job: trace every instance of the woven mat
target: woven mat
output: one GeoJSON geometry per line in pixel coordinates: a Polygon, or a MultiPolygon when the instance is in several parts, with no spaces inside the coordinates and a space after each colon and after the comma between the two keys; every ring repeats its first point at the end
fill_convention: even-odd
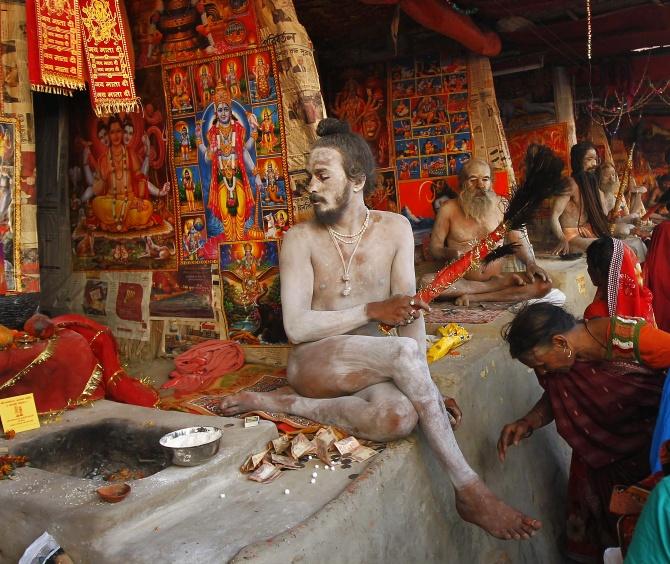
{"type": "MultiPolygon", "coordinates": [[[[160,409],[181,411],[205,415],[224,416],[219,407],[222,398],[241,391],[266,392],[288,385],[285,368],[271,368],[265,365],[247,364],[239,370],[225,375],[209,383],[207,387],[196,392],[178,393],[162,399],[159,405],[160,409]]],[[[281,428],[286,432],[291,432],[291,428],[297,429],[303,432],[313,432],[322,426],[318,423],[296,415],[264,411],[256,411],[239,415],[240,418],[254,413],[265,419],[290,426],[281,428]]]]}
{"type": "Polygon", "coordinates": [[[482,324],[491,322],[498,318],[511,304],[506,303],[504,309],[486,309],[478,308],[474,309],[453,307],[454,308],[439,308],[433,307],[432,311],[424,314],[425,323],[442,324],[454,323],[463,324],[482,324]]]}

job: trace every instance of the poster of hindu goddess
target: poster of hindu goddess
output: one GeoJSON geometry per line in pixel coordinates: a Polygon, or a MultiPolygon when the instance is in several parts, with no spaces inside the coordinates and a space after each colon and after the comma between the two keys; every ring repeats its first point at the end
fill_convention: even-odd
{"type": "Polygon", "coordinates": [[[382,168],[389,166],[389,126],[386,115],[387,111],[387,101],[386,68],[384,64],[375,64],[362,67],[351,68],[344,70],[340,74],[328,88],[330,112],[339,119],[346,121],[350,124],[352,131],[359,133],[364,137],[370,146],[378,166],[382,168]]]}
{"type": "Polygon", "coordinates": [[[75,270],[144,270],[176,268],[175,226],[173,192],[167,173],[167,153],[165,129],[165,112],[162,93],[153,88],[152,84],[158,84],[158,72],[152,70],[138,73],[137,85],[144,104],[144,113],[121,113],[98,119],[91,111],[90,104],[77,104],[81,108],[90,108],[83,113],[72,112],[72,151],[69,170],[72,240],[75,270]]]}
{"type": "Polygon", "coordinates": [[[286,226],[293,222],[290,195],[286,190],[285,144],[282,117],[279,111],[279,95],[273,69],[277,67],[269,50],[256,50],[227,57],[220,57],[179,67],[166,66],[163,73],[166,96],[176,73],[192,79],[197,101],[211,100],[192,112],[171,111],[173,182],[183,190],[187,205],[179,205],[179,224],[184,231],[201,224],[201,230],[187,238],[190,244],[180,246],[180,261],[185,262],[216,262],[219,258],[219,244],[231,241],[266,239],[274,231],[267,226],[269,213],[286,226]],[[202,86],[204,73],[214,79],[212,91],[206,96],[202,86]],[[204,222],[200,219],[204,210],[204,222]]]}

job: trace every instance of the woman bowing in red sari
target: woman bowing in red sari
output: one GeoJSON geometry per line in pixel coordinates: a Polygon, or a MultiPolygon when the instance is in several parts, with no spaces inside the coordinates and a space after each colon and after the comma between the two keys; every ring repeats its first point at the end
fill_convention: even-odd
{"type": "Polygon", "coordinates": [[[649,453],[665,372],[670,365],[670,335],[639,317],[602,317],[579,321],[563,309],[547,303],[538,303],[523,309],[508,327],[504,336],[510,347],[510,354],[535,371],[538,379],[545,392],[539,401],[525,416],[503,428],[498,444],[499,457],[504,460],[508,447],[517,444],[537,429],[555,420],[557,431],[573,449],[568,495],[567,553],[573,559],[583,562],[599,562],[606,547],[616,545],[616,520],[608,511],[613,485],[631,485],[650,474],[649,453]]]}

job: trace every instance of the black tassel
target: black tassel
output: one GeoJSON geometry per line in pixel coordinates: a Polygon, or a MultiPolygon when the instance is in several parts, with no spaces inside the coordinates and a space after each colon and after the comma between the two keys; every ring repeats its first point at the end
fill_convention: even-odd
{"type": "Polygon", "coordinates": [[[513,255],[520,246],[518,243],[509,243],[500,246],[495,249],[488,254],[482,261],[484,266],[486,266],[495,261],[510,255],[513,255]]]}
{"type": "Polygon", "coordinates": [[[566,184],[562,176],[564,165],[563,161],[546,146],[533,144],[528,147],[526,158],[526,177],[523,183],[514,191],[504,215],[504,220],[510,230],[517,230],[523,228],[529,221],[545,199],[565,194],[566,184]]]}

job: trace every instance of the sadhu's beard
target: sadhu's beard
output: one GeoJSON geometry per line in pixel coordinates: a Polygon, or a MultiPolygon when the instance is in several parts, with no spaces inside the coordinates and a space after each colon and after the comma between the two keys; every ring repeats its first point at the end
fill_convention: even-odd
{"type": "Polygon", "coordinates": [[[619,185],[619,181],[615,179],[605,182],[601,182],[599,186],[602,191],[606,194],[614,194],[618,193],[619,185]]]}
{"type": "MultiPolygon", "coordinates": [[[[326,226],[333,225],[341,219],[347,207],[351,195],[345,191],[335,199],[334,206],[329,209],[322,209],[322,206],[315,206],[313,207],[316,218],[319,222],[326,226]]],[[[313,204],[318,203],[325,204],[327,201],[314,195],[309,198],[313,204]]]]}
{"type": "Polygon", "coordinates": [[[492,190],[484,191],[478,189],[466,188],[461,191],[459,195],[459,201],[463,211],[467,217],[474,219],[479,221],[486,217],[496,204],[495,194],[492,190]]]}

